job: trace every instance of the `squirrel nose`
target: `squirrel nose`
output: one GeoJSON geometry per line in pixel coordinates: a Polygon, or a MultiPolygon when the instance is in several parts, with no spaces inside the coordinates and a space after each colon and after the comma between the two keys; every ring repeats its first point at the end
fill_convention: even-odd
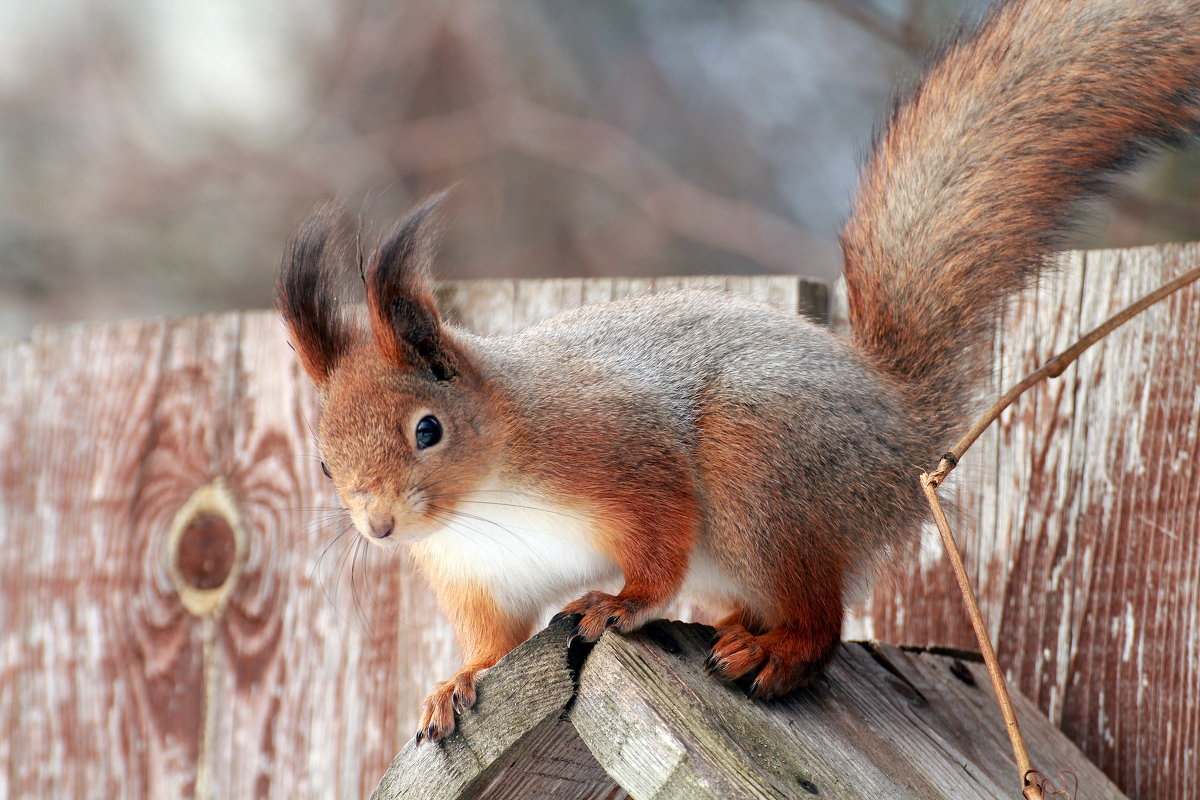
{"type": "Polygon", "coordinates": [[[379,515],[370,515],[368,522],[368,527],[370,535],[374,538],[384,538],[389,536],[394,530],[394,520],[391,514],[381,514],[379,515]]]}

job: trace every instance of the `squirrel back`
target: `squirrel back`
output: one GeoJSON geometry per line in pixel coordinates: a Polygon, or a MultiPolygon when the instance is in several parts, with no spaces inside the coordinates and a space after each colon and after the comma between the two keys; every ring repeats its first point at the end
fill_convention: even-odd
{"type": "Polygon", "coordinates": [[[1100,190],[1111,173],[1132,166],[1148,149],[1175,142],[1200,128],[1200,3],[1195,0],[1026,0],[999,3],[976,33],[953,42],[926,75],[896,105],[862,175],[852,215],[841,233],[851,326],[855,343],[887,371],[897,375],[928,408],[931,439],[963,423],[973,407],[974,388],[986,366],[982,352],[990,343],[997,316],[1012,295],[1029,284],[1045,266],[1081,201],[1100,190]]]}

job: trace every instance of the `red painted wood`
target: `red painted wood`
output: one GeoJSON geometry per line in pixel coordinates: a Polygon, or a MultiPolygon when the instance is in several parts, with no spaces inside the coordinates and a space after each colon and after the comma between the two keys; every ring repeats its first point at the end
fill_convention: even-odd
{"type": "MultiPolygon", "coordinates": [[[[0,601],[0,791],[8,797],[364,797],[414,729],[420,698],[456,666],[456,647],[427,590],[406,562],[357,548],[315,459],[311,430],[317,407],[271,313],[257,312],[190,319],[41,329],[30,342],[0,342],[0,601]],[[197,491],[215,483],[226,490],[241,536],[235,564],[207,612],[173,581],[172,524],[197,491]]],[[[1023,399],[959,467],[959,531],[1004,663],[1025,691],[1131,796],[1182,797],[1200,778],[1200,473],[1200,291],[1193,289],[1118,332],[1066,376],[1023,399]]],[[[1007,385],[1116,307],[1200,259],[1195,245],[1086,255],[1086,274],[1064,273],[1065,285],[1046,293],[1003,338],[1001,384],[1007,385]]],[[[891,641],[973,646],[952,578],[936,543],[897,560],[851,628],[891,641]]],[[[571,305],[653,288],[649,281],[603,280],[460,285],[443,293],[455,316],[479,330],[504,330],[571,305]]],[[[734,279],[725,285],[793,308],[807,302],[794,279],[734,279]]]]}

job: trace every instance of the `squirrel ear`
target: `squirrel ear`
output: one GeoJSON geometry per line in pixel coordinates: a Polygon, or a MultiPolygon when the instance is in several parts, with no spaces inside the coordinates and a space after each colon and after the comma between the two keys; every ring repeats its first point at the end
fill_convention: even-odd
{"type": "Polygon", "coordinates": [[[292,345],[304,370],[319,388],[323,385],[339,359],[347,349],[348,333],[334,294],[336,282],[346,256],[343,247],[344,212],[335,204],[329,203],[315,212],[301,225],[286,247],[276,287],[276,305],[288,329],[292,345]]]}
{"type": "Polygon", "coordinates": [[[429,269],[436,247],[438,235],[434,223],[435,213],[447,196],[447,192],[442,192],[425,201],[405,218],[378,251],[366,279],[366,296],[372,331],[378,349],[385,358],[400,366],[430,369],[438,380],[447,380],[457,373],[454,354],[443,336],[440,316],[430,287],[429,269]]]}

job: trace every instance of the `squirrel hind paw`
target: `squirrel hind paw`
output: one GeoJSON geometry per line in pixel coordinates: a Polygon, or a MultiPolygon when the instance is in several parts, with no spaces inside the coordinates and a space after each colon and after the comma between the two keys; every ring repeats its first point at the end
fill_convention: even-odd
{"type": "Polygon", "coordinates": [[[588,642],[595,642],[607,629],[613,629],[621,633],[627,633],[640,627],[651,609],[650,605],[642,600],[621,595],[612,595],[592,590],[579,599],[565,606],[556,619],[566,616],[575,615],[580,618],[571,633],[571,639],[580,638],[588,642]]]}
{"type": "Polygon", "coordinates": [[[836,652],[839,642],[838,636],[821,642],[789,626],[781,626],[760,635],[752,634],[739,624],[721,627],[706,663],[707,671],[724,679],[739,682],[748,681],[748,694],[755,699],[774,700],[813,683],[820,676],[836,652]]]}
{"type": "Polygon", "coordinates": [[[456,675],[454,679],[439,684],[424,701],[422,716],[414,741],[418,746],[426,741],[436,744],[456,730],[456,714],[463,714],[475,705],[477,698],[476,686],[475,686],[477,670],[466,670],[456,675]]]}

